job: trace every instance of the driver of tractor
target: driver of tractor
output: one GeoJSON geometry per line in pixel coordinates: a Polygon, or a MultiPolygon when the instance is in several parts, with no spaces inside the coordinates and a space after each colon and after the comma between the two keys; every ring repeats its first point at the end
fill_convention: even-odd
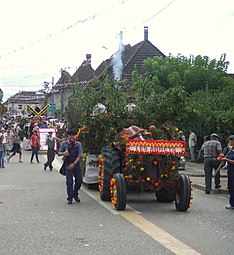
{"type": "Polygon", "coordinates": [[[151,135],[151,132],[148,132],[143,129],[138,127],[139,126],[132,125],[134,126],[131,126],[127,128],[122,128],[124,129],[120,132],[124,134],[125,134],[127,138],[131,139],[135,139],[144,140],[143,136],[146,135],[151,135]]]}

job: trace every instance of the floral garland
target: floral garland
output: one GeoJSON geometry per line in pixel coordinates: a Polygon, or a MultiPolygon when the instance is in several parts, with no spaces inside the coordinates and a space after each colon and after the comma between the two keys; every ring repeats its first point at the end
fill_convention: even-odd
{"type": "Polygon", "coordinates": [[[104,162],[103,155],[100,155],[98,161],[98,188],[100,192],[103,190],[103,186],[104,172],[104,162]]]}

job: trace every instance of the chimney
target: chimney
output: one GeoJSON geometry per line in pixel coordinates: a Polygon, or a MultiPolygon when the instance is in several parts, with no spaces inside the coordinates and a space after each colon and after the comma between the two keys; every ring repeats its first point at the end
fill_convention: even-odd
{"type": "Polygon", "coordinates": [[[86,54],[86,63],[90,65],[91,65],[91,54],[86,54]]]}
{"type": "Polygon", "coordinates": [[[144,40],[148,41],[148,26],[144,26],[144,40]]]}

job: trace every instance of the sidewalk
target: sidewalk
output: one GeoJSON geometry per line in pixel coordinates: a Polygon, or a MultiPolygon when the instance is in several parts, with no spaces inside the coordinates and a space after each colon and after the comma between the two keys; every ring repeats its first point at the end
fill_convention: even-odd
{"type": "MultiPolygon", "coordinates": [[[[186,163],[185,170],[180,170],[179,173],[182,174],[188,175],[192,181],[192,183],[193,187],[198,189],[205,190],[205,183],[204,164],[202,163],[197,163],[186,161],[186,163]]],[[[228,194],[227,183],[227,170],[225,169],[221,169],[220,172],[221,176],[220,181],[221,188],[219,189],[214,189],[214,177],[212,180],[212,188],[213,188],[211,193],[214,194],[228,194]]],[[[214,173],[216,171],[213,171],[213,175],[214,173]]]]}

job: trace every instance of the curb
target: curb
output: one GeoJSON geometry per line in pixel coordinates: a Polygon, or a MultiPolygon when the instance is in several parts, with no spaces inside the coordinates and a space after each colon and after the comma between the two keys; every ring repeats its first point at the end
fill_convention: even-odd
{"type": "MultiPolygon", "coordinates": [[[[182,174],[193,177],[205,177],[205,175],[204,174],[200,174],[188,173],[183,173],[185,172],[181,173],[180,171],[180,174],[182,174]]],[[[222,176],[221,174],[220,178],[226,178],[228,177],[224,175],[222,176]]]]}
{"type": "MultiPolygon", "coordinates": [[[[211,192],[211,194],[229,194],[229,191],[224,189],[213,189],[211,192]]],[[[205,187],[204,185],[192,183],[192,187],[193,187],[200,190],[205,191],[205,187]]]]}

